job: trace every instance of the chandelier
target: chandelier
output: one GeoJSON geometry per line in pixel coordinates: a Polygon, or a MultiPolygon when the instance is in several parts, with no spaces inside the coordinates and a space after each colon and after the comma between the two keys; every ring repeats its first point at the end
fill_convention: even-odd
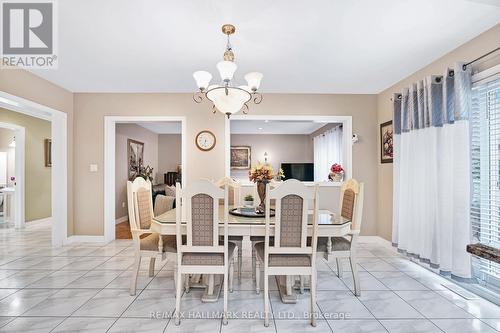
{"type": "Polygon", "coordinates": [[[245,114],[249,111],[248,102],[252,101],[255,104],[259,104],[262,100],[262,95],[257,92],[264,74],[257,72],[250,72],[244,76],[248,85],[234,86],[232,79],[237,67],[234,61],[234,54],[230,42],[230,35],[234,34],[235,30],[234,26],[230,24],[226,24],[222,26],[222,31],[227,37],[226,51],[224,53],[223,61],[218,62],[216,66],[219,72],[221,79],[221,84],[209,85],[213,75],[206,71],[197,71],[192,74],[199,90],[193,94],[193,100],[197,103],[201,103],[205,98],[212,102],[212,110],[214,114],[217,110],[227,115],[228,119],[234,113],[241,111],[245,114]]]}

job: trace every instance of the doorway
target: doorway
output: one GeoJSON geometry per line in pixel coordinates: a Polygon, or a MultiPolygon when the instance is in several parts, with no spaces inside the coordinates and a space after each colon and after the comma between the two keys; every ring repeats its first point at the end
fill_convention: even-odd
{"type": "Polygon", "coordinates": [[[1,172],[0,176],[2,216],[2,226],[7,227],[13,226],[17,229],[25,228],[25,199],[24,195],[25,139],[25,128],[18,125],[8,123],[0,122],[1,140],[2,141],[0,167],[1,172]]]}
{"type": "Polygon", "coordinates": [[[128,214],[126,204],[126,193],[124,198],[122,191],[125,187],[119,184],[117,189],[117,178],[123,170],[125,174],[123,181],[119,181],[126,184],[126,180],[133,176],[134,169],[130,170],[128,157],[130,145],[137,153],[137,149],[143,149],[142,154],[156,145],[152,142],[146,143],[146,137],[141,138],[139,132],[144,132],[140,128],[146,129],[153,136],[176,134],[180,135],[180,167],[177,162],[170,161],[163,167],[159,167],[161,161],[159,147],[160,138],[158,138],[156,163],[153,156],[146,159],[143,154],[143,167],[147,168],[147,164],[156,164],[157,171],[152,174],[153,184],[162,185],[172,185],[166,174],[172,172],[180,172],[180,180],[184,185],[186,181],[186,121],[185,117],[165,116],[144,117],[138,116],[105,116],[105,149],[104,170],[105,178],[104,201],[104,235],[105,243],[116,239],[117,225],[121,225],[119,231],[123,233],[123,222],[128,221],[128,214]],[[121,158],[126,154],[122,162],[117,163],[117,152],[121,158]]]}
{"type": "MultiPolygon", "coordinates": [[[[18,97],[2,91],[0,91],[0,108],[45,120],[50,121],[51,137],[51,144],[49,150],[51,158],[51,217],[51,242],[53,247],[60,247],[68,241],[67,228],[68,219],[67,196],[68,192],[67,165],[67,117],[66,113],[59,111],[23,98],[18,97]]],[[[25,132],[23,126],[18,126],[13,129],[16,131],[16,155],[15,161],[17,166],[15,179],[16,183],[15,199],[16,223],[21,229],[25,224],[24,204],[25,190],[24,168],[25,162],[25,155],[23,150],[17,148],[25,146],[25,132]]]]}

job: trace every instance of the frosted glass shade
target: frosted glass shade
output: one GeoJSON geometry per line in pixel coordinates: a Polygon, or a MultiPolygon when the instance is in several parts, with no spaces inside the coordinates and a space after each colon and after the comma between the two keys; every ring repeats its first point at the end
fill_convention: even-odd
{"type": "Polygon", "coordinates": [[[208,87],[210,82],[212,78],[212,76],[209,72],[205,71],[197,71],[193,73],[193,76],[199,89],[204,90],[208,87]]]}
{"type": "Polygon", "coordinates": [[[227,115],[230,115],[237,112],[241,110],[246,102],[250,100],[251,96],[247,91],[239,89],[232,88],[228,88],[228,93],[226,96],[226,90],[223,86],[222,88],[212,90],[207,92],[207,98],[211,100],[219,111],[227,115]]]}
{"type": "Polygon", "coordinates": [[[228,81],[232,80],[234,74],[237,68],[237,66],[234,62],[228,61],[222,61],[217,63],[217,68],[220,74],[222,80],[227,82],[228,81]]]}
{"type": "Polygon", "coordinates": [[[263,74],[259,72],[249,72],[251,73],[247,73],[244,77],[247,82],[247,84],[250,88],[253,91],[257,91],[260,86],[261,81],[263,77],[263,74]]]}

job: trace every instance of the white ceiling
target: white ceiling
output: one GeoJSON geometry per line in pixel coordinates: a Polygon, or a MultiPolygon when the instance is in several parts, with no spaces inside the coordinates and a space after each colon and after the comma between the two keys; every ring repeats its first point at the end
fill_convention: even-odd
{"type": "Polygon", "coordinates": [[[326,125],[328,124],[324,122],[304,121],[281,121],[268,120],[270,121],[262,120],[231,120],[230,125],[230,130],[231,134],[301,134],[308,135],[326,125]]]}
{"type": "Polygon", "coordinates": [[[175,122],[171,121],[173,122],[133,122],[136,124],[153,132],[157,134],[181,134],[182,130],[182,127],[181,122],[175,122]]]}
{"type": "Polygon", "coordinates": [[[58,0],[59,16],[59,70],[36,70],[36,74],[74,92],[191,92],[196,88],[191,73],[204,68],[216,75],[215,64],[221,59],[226,40],[220,31],[220,26],[225,23],[235,24],[237,29],[232,42],[239,68],[235,77],[240,83],[247,71],[261,71],[264,75],[261,91],[277,93],[377,93],[495,25],[500,22],[500,0],[350,0],[273,1],[161,0],[138,1],[110,0],[58,0]]]}

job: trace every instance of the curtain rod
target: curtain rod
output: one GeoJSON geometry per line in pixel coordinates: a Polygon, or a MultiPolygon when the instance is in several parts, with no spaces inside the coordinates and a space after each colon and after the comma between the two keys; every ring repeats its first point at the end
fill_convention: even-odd
{"type": "Polygon", "coordinates": [[[467,67],[468,66],[490,55],[500,50],[500,47],[495,48],[497,49],[492,50],[489,52],[467,63],[463,65],[463,66],[464,71],[467,67]]]}
{"type": "MultiPolygon", "coordinates": [[[[500,47],[498,47],[494,49],[471,61],[467,63],[465,63],[462,67],[464,71],[467,67],[468,66],[484,58],[498,51],[500,51],[500,47]]],[[[401,99],[401,95],[398,95],[398,99],[401,99]]],[[[391,101],[393,101],[393,98],[390,98],[391,101]]]]}

